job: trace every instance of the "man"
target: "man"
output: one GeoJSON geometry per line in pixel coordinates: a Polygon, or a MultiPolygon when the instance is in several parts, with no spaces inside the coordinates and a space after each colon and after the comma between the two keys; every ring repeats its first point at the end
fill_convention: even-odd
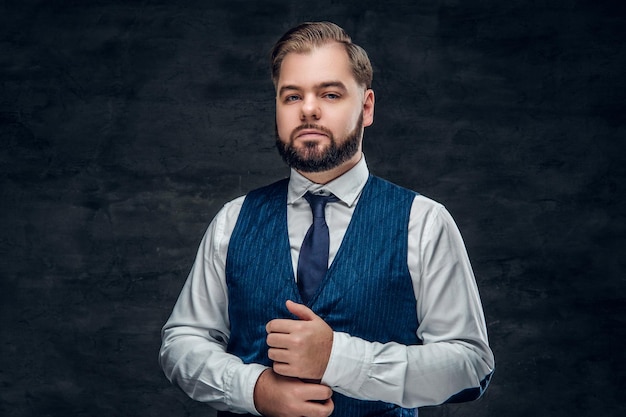
{"type": "Polygon", "coordinates": [[[373,123],[375,96],[371,89],[372,67],[366,54],[338,25],[323,23],[305,23],[288,31],[272,50],[272,74],[276,92],[277,149],[292,169],[290,178],[252,192],[225,205],[209,227],[200,246],[195,263],[163,332],[160,362],[166,376],[194,399],[210,404],[224,415],[239,413],[272,416],[417,416],[417,407],[477,399],[486,388],[494,368],[477,288],[460,234],[448,212],[437,202],[370,175],[362,151],[363,130],[373,123]]]}

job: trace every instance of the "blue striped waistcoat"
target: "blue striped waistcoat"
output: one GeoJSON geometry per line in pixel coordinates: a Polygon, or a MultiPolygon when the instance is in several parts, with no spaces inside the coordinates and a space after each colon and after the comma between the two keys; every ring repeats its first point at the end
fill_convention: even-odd
{"type": "MultiPolygon", "coordinates": [[[[384,343],[392,341],[407,345],[421,344],[417,336],[416,302],[407,263],[407,230],[411,205],[416,194],[371,175],[360,198],[338,252],[316,294],[307,305],[335,330],[368,340],[384,343]]],[[[284,306],[287,299],[302,303],[293,272],[287,226],[287,180],[283,180],[249,193],[246,197],[229,244],[226,266],[226,278],[229,296],[230,339],[227,350],[247,363],[258,363],[271,366],[267,353],[265,324],[274,318],[294,318],[284,306]]],[[[361,401],[334,392],[334,417],[386,416],[416,416],[417,411],[378,401],[361,401]]]]}

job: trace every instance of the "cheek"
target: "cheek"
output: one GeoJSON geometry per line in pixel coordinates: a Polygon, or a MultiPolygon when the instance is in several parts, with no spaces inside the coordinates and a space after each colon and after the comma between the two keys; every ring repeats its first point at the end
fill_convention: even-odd
{"type": "Polygon", "coordinates": [[[280,138],[284,140],[288,139],[291,132],[296,126],[291,123],[288,117],[285,117],[285,114],[277,111],[276,114],[276,126],[277,132],[280,138]]]}
{"type": "Polygon", "coordinates": [[[360,112],[347,112],[342,119],[341,123],[339,125],[341,128],[342,133],[343,131],[344,136],[348,134],[352,133],[356,126],[360,117],[360,112]]]}
{"type": "Polygon", "coordinates": [[[276,125],[278,132],[282,134],[282,132],[286,129],[285,122],[284,118],[277,114],[276,115],[276,125]]]}
{"type": "Polygon", "coordinates": [[[277,105],[275,115],[277,125],[284,126],[290,130],[301,124],[300,116],[300,112],[297,106],[285,106],[277,105]]]}

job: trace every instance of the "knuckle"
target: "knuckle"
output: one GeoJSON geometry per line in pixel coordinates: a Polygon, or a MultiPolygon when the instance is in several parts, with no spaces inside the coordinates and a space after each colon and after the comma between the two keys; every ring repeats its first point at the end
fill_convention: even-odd
{"type": "Polygon", "coordinates": [[[274,360],[275,360],[275,349],[271,348],[268,351],[268,358],[274,360]]]}
{"type": "Polygon", "coordinates": [[[301,335],[295,335],[292,340],[293,345],[298,348],[301,348],[305,346],[306,344],[306,339],[301,335]]]}
{"type": "Polygon", "coordinates": [[[308,397],[309,391],[309,389],[304,385],[300,384],[294,387],[294,389],[293,394],[298,398],[304,398],[308,397]]]}
{"type": "Polygon", "coordinates": [[[283,366],[282,364],[278,362],[274,362],[272,366],[272,368],[276,374],[283,375],[282,368],[283,370],[283,366]]]}
{"type": "Polygon", "coordinates": [[[292,347],[295,348],[300,348],[302,343],[300,338],[296,336],[292,338],[291,343],[292,347]]]}

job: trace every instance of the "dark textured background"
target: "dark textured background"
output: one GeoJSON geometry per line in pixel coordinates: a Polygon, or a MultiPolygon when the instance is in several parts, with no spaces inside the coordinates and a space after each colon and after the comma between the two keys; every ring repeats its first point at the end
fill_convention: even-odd
{"type": "Polygon", "coordinates": [[[376,123],[366,131],[366,156],[373,172],[443,202],[457,220],[465,238],[480,288],[498,369],[489,392],[476,403],[425,410],[422,416],[625,416],[626,260],[624,116],[626,8],[623,1],[530,0],[352,1],[38,1],[0,2],[0,416],[205,416],[211,414],[168,383],[157,366],[159,332],[186,277],[205,227],[225,201],[287,174],[273,147],[273,89],[268,75],[267,52],[285,29],[303,20],[326,19],[340,23],[368,51],[375,66],[376,123]]]}

